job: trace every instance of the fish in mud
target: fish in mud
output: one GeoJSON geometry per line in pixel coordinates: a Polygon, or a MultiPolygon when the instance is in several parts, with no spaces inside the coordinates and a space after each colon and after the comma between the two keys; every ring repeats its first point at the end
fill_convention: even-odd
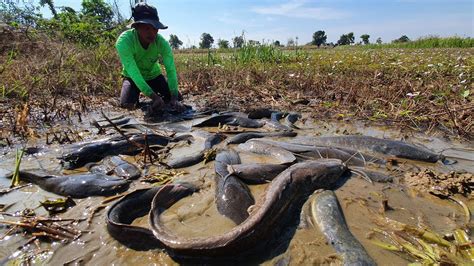
{"type": "Polygon", "coordinates": [[[271,181],[279,174],[289,166],[286,164],[272,164],[250,163],[245,164],[236,164],[228,165],[227,168],[228,172],[238,177],[245,182],[251,184],[260,184],[267,183],[271,181]]]}
{"type": "Polygon", "coordinates": [[[333,191],[327,190],[316,194],[311,203],[311,211],[312,217],[327,240],[335,249],[338,254],[343,258],[343,265],[377,265],[367,253],[364,248],[357,239],[353,236],[348,227],[345,220],[338,201],[333,191]]]}
{"type": "Polygon", "coordinates": [[[254,205],[255,201],[248,187],[237,177],[231,173],[228,172],[227,167],[232,164],[234,165],[240,163],[240,158],[237,152],[233,150],[223,150],[216,155],[215,166],[216,178],[215,176],[216,186],[216,194],[215,198],[217,209],[219,213],[235,222],[237,224],[239,224],[249,217],[248,208],[253,205],[254,205]]]}
{"type": "Polygon", "coordinates": [[[197,188],[190,184],[186,183],[177,183],[163,186],[137,190],[128,194],[111,206],[107,213],[106,217],[107,229],[110,235],[127,247],[139,250],[148,250],[162,247],[161,242],[155,238],[151,230],[147,228],[138,226],[132,225],[133,221],[138,218],[144,216],[149,212],[153,198],[164,186],[167,190],[160,194],[156,201],[160,202],[161,206],[169,207],[179,200],[197,191],[197,188]]]}
{"type": "Polygon", "coordinates": [[[295,162],[296,158],[293,153],[285,149],[278,147],[262,142],[251,139],[244,143],[237,145],[240,150],[254,153],[259,154],[270,156],[278,160],[282,164],[291,164],[295,162]]]}
{"type": "Polygon", "coordinates": [[[178,236],[165,227],[160,219],[160,215],[166,208],[157,201],[153,200],[150,212],[150,224],[155,237],[158,238],[172,257],[198,258],[201,262],[206,259],[211,260],[222,258],[244,261],[257,254],[261,257],[262,252],[271,250],[270,246],[273,241],[274,237],[278,237],[298,214],[296,212],[303,204],[307,197],[317,189],[333,187],[347,169],[340,160],[328,159],[316,161],[309,161],[292,165],[280,174],[269,184],[264,195],[257,201],[254,210],[246,220],[229,231],[221,235],[202,238],[190,238],[178,236]]]}
{"type": "Polygon", "coordinates": [[[429,162],[443,161],[445,157],[426,148],[416,145],[401,141],[377,138],[369,136],[351,135],[345,136],[317,137],[298,141],[304,144],[331,146],[343,148],[349,148],[363,151],[363,150],[375,152],[387,155],[391,155],[396,157],[429,162]]]}
{"type": "Polygon", "coordinates": [[[302,144],[290,143],[278,141],[267,139],[257,139],[254,141],[259,141],[278,147],[282,148],[294,153],[298,153],[300,158],[314,158],[312,159],[329,158],[339,159],[341,160],[349,165],[365,166],[368,163],[385,164],[386,161],[377,157],[361,153],[357,151],[344,148],[333,147],[325,146],[319,146],[302,144]]]}
{"type": "Polygon", "coordinates": [[[167,164],[169,167],[174,169],[179,168],[188,167],[197,164],[205,159],[206,153],[210,150],[216,145],[223,141],[226,137],[225,135],[218,133],[216,134],[210,134],[205,140],[204,144],[204,148],[200,152],[196,153],[190,155],[177,158],[170,161],[167,164]]]}
{"type": "Polygon", "coordinates": [[[284,131],[282,132],[248,132],[240,133],[234,136],[226,141],[227,144],[239,144],[245,142],[250,139],[258,138],[271,137],[294,137],[298,134],[295,132],[288,131],[284,131]]]}
{"type": "Polygon", "coordinates": [[[165,146],[170,142],[177,142],[191,138],[193,136],[185,135],[174,138],[164,136],[155,134],[135,134],[127,137],[120,136],[98,141],[76,145],[73,145],[70,151],[66,152],[63,156],[59,157],[65,169],[75,169],[81,167],[90,162],[98,162],[107,156],[123,154],[126,155],[134,155],[142,151],[145,147],[145,142],[150,146],[165,146]]]}
{"type": "Polygon", "coordinates": [[[104,174],[98,173],[77,174],[71,175],[53,175],[44,173],[41,170],[34,173],[31,171],[20,171],[20,180],[30,182],[37,185],[47,191],[63,196],[69,196],[73,198],[85,198],[91,196],[110,196],[124,191],[128,189],[130,181],[114,176],[109,176],[104,174]]]}
{"type": "Polygon", "coordinates": [[[130,180],[135,180],[141,176],[141,171],[134,165],[124,160],[119,156],[112,156],[104,158],[101,164],[95,163],[90,163],[85,165],[91,173],[100,173],[108,175],[115,175],[122,178],[130,180]]]}
{"type": "Polygon", "coordinates": [[[216,115],[209,118],[197,124],[193,125],[193,127],[216,127],[220,125],[225,125],[238,126],[246,128],[259,128],[266,124],[262,121],[252,119],[238,115],[232,114],[219,114],[221,115],[216,115]]]}

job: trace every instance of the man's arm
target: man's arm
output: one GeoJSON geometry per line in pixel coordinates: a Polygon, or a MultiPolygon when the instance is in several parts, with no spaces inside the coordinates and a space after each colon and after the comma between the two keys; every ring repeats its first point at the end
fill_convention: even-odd
{"type": "Polygon", "coordinates": [[[160,35],[158,35],[161,49],[160,50],[162,57],[167,76],[169,90],[172,98],[177,99],[178,95],[178,86],[177,73],[173,55],[172,50],[168,42],[160,35]]]}
{"type": "Polygon", "coordinates": [[[140,72],[132,53],[132,49],[126,40],[120,38],[115,45],[121,62],[124,68],[130,77],[139,89],[143,94],[149,97],[154,93],[152,89],[147,83],[140,72]]]}

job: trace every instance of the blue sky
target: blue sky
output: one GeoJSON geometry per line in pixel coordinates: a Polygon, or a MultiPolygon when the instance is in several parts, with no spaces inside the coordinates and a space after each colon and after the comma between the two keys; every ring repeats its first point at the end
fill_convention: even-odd
{"type": "MultiPolygon", "coordinates": [[[[252,0],[231,1],[227,0],[202,0],[198,1],[184,0],[148,0],[147,2],[157,7],[161,21],[170,28],[159,32],[167,39],[171,33],[176,35],[183,41],[185,48],[194,45],[198,46],[201,34],[205,32],[212,35],[216,44],[218,39],[230,40],[244,32],[246,40],[268,41],[279,40],[283,45],[291,38],[302,44],[310,42],[315,31],[324,30],[328,37],[328,42],[336,42],[343,33],[354,32],[356,41],[360,41],[359,35],[369,34],[371,43],[380,37],[384,43],[406,34],[410,39],[416,39],[423,36],[434,35],[445,37],[450,36],[474,37],[474,1],[470,0],[317,0],[252,0]]],[[[63,0],[54,0],[55,6],[69,6],[80,11],[80,0],[69,1],[63,0]]],[[[130,0],[116,0],[124,16],[130,17],[130,0]]],[[[44,11],[47,17],[48,12],[44,11]]]]}

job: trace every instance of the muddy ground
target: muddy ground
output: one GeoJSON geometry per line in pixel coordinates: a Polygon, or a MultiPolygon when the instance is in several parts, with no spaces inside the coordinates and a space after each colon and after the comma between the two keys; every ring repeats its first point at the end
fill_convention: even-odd
{"type": "MultiPolygon", "coordinates": [[[[359,134],[405,141],[426,146],[436,152],[455,157],[457,163],[449,165],[398,160],[393,182],[371,184],[361,178],[353,177],[345,181],[335,191],[351,231],[378,264],[403,265],[416,260],[406,254],[388,251],[373,244],[370,239],[374,237],[374,228],[380,228],[377,217],[385,217],[414,226],[430,228],[441,235],[448,235],[458,228],[470,229],[473,223],[468,223],[465,211],[459,204],[431,192],[438,177],[446,183],[443,193],[448,193],[466,204],[470,210],[474,211],[474,202],[472,190],[474,167],[472,163],[474,142],[450,136],[440,131],[431,131],[429,135],[394,126],[343,118],[337,119],[316,120],[311,113],[301,111],[302,117],[297,123],[298,137],[315,136],[359,134]],[[430,179],[425,182],[412,182],[413,178],[420,180],[430,179]]],[[[0,225],[0,257],[2,263],[28,262],[43,264],[68,264],[72,263],[87,264],[149,264],[172,265],[177,263],[162,250],[136,251],[125,247],[111,237],[106,230],[105,213],[114,201],[104,203],[104,197],[93,197],[73,201],[77,204],[57,217],[73,219],[71,226],[83,232],[80,237],[71,241],[54,241],[38,236],[33,241],[31,232],[4,224],[0,225]]],[[[172,182],[181,181],[190,182],[200,187],[200,191],[178,202],[164,214],[167,227],[180,235],[206,237],[229,231],[235,225],[217,212],[214,201],[215,191],[213,161],[181,169],[182,174],[174,178],[172,182]]],[[[23,146],[30,148],[37,148],[39,152],[24,156],[21,166],[22,170],[41,168],[69,173],[87,171],[83,168],[72,171],[63,171],[57,158],[72,143],[97,139],[117,134],[116,129],[110,128],[98,135],[98,129],[90,124],[91,119],[102,119],[102,114],[96,110],[88,112],[72,112],[50,128],[40,126],[24,131],[23,146]]],[[[260,258],[258,262],[267,265],[341,264],[341,260],[316,226],[311,221],[308,204],[311,197],[302,209],[302,214],[294,217],[297,227],[282,233],[285,240],[282,248],[265,257],[260,258]]],[[[38,204],[41,200],[61,198],[36,186],[31,185],[0,195],[1,210],[0,221],[13,221],[19,219],[9,216],[31,208],[37,216],[48,217],[48,213],[38,204]]],[[[198,150],[203,140],[191,126],[202,119],[179,122],[172,127],[181,129],[176,134],[197,134],[196,141],[189,146],[176,147],[171,150],[171,158],[186,155],[198,150]]],[[[15,149],[19,147],[17,136],[4,139],[0,155],[0,168],[12,171],[15,164],[15,149]]],[[[108,117],[123,115],[144,123],[142,110],[128,111],[117,108],[114,99],[103,101],[101,108],[108,117]]],[[[123,158],[143,168],[143,174],[149,176],[164,171],[159,165],[143,165],[143,158],[138,155],[123,158]]],[[[275,159],[241,152],[242,162],[271,162],[275,159]]],[[[250,189],[256,199],[263,194],[266,185],[253,185],[250,189]]],[[[152,185],[139,179],[131,185],[130,191],[152,185]]],[[[134,224],[148,227],[148,216],[135,220],[134,224]]],[[[10,186],[10,180],[1,177],[0,182],[2,189],[10,186]]],[[[154,129],[162,130],[167,122],[154,124],[154,129]]],[[[205,128],[206,131],[215,132],[218,128],[205,128]]],[[[282,137],[281,141],[290,141],[282,137]]],[[[193,103],[188,97],[187,102],[193,103]]]]}

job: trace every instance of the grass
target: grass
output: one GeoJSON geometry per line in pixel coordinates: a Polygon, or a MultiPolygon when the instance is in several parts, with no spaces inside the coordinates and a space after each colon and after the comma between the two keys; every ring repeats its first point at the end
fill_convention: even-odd
{"type": "MultiPolygon", "coordinates": [[[[419,128],[426,124],[427,128],[439,126],[472,133],[472,121],[468,113],[472,107],[471,85],[473,80],[472,71],[474,50],[470,48],[466,49],[375,49],[353,48],[351,49],[321,49],[299,52],[301,56],[296,56],[296,51],[283,51],[283,55],[290,54],[283,60],[262,60],[255,49],[252,55],[245,55],[244,59],[254,56],[255,60],[241,61],[232,60],[232,54],[215,52],[212,58],[218,58],[217,64],[210,64],[204,54],[177,54],[176,59],[181,79],[187,81],[185,89],[206,99],[213,99],[214,95],[226,95],[227,101],[210,101],[205,103],[219,109],[236,108],[245,110],[247,106],[276,106],[285,110],[300,109],[312,109],[316,113],[334,113],[379,121],[388,121],[403,122],[408,127],[419,128]],[[292,104],[299,97],[311,100],[310,108],[303,108],[292,104]],[[455,120],[447,113],[456,107],[455,120]]],[[[241,50],[246,53],[250,53],[251,49],[241,50]]]]}
{"type": "Polygon", "coordinates": [[[407,42],[403,43],[396,43],[384,44],[380,45],[376,44],[366,45],[366,48],[474,48],[474,39],[472,38],[452,37],[442,38],[434,36],[429,36],[427,37],[421,38],[414,41],[407,42]]]}
{"type": "Polygon", "coordinates": [[[474,260],[474,249],[467,233],[461,229],[456,229],[453,234],[455,239],[448,241],[440,235],[428,228],[420,228],[399,222],[386,217],[382,218],[374,214],[374,221],[383,228],[373,228],[374,235],[370,237],[370,241],[374,244],[382,248],[396,253],[402,255],[408,255],[414,261],[409,265],[471,265],[474,260]],[[379,238],[385,239],[383,241],[377,240],[379,238]]]}
{"type": "Polygon", "coordinates": [[[24,150],[22,148],[19,152],[18,148],[16,152],[15,163],[15,168],[12,179],[10,188],[12,188],[18,186],[20,183],[20,166],[22,158],[24,154],[24,150]]]}
{"type": "MultiPolygon", "coordinates": [[[[469,138],[473,136],[472,97],[474,48],[443,48],[429,49],[407,48],[368,49],[364,46],[332,49],[282,49],[269,45],[247,45],[240,49],[176,51],[175,56],[181,92],[198,107],[214,108],[218,110],[233,109],[245,111],[253,107],[271,107],[288,111],[307,112],[316,117],[329,119],[351,118],[393,123],[418,130],[442,129],[451,134],[458,134],[469,138]],[[309,104],[303,105],[294,104],[306,99],[309,104]]],[[[117,98],[120,92],[121,82],[120,72],[121,66],[112,44],[87,49],[74,44],[43,38],[31,40],[21,35],[13,35],[0,41],[0,62],[4,62],[0,68],[2,111],[5,116],[4,132],[13,131],[16,121],[15,107],[26,102],[32,106],[29,121],[40,123],[67,118],[75,113],[93,108],[91,98],[117,98]]],[[[473,40],[464,38],[467,43],[473,40]]]]}

